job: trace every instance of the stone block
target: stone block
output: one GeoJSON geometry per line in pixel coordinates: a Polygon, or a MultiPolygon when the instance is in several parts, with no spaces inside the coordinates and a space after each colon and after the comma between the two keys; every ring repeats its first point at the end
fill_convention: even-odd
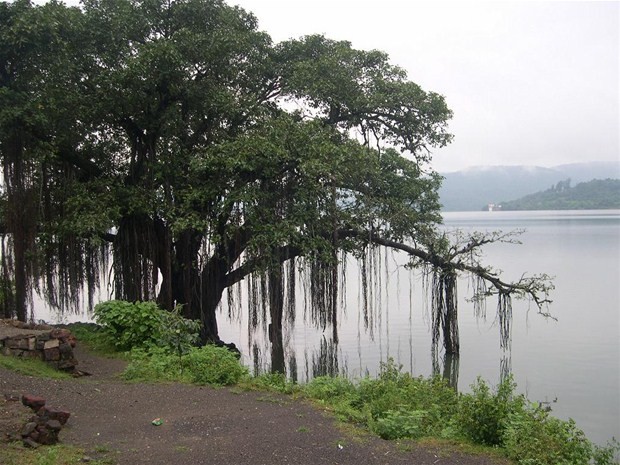
{"type": "Polygon", "coordinates": [[[70,416],[70,412],[52,408],[47,408],[47,412],[46,413],[47,417],[51,420],[56,420],[62,425],[66,424],[70,416]]]}
{"type": "Polygon", "coordinates": [[[54,348],[45,349],[44,352],[44,360],[47,361],[58,361],[61,359],[60,355],[60,351],[58,347],[54,347],[54,348]]]}
{"type": "Polygon", "coordinates": [[[60,341],[57,339],[51,339],[47,341],[46,341],[44,345],[44,350],[52,349],[54,348],[58,348],[60,344],[60,341]]]}
{"type": "Polygon", "coordinates": [[[28,350],[29,346],[29,337],[19,336],[14,336],[5,340],[5,346],[13,349],[28,350]]]}
{"type": "Polygon", "coordinates": [[[35,412],[45,405],[46,402],[44,398],[28,394],[22,395],[22,404],[30,408],[35,412]]]}
{"type": "Polygon", "coordinates": [[[45,425],[48,429],[52,430],[57,432],[61,430],[62,426],[60,422],[57,420],[48,420],[45,425]]]}

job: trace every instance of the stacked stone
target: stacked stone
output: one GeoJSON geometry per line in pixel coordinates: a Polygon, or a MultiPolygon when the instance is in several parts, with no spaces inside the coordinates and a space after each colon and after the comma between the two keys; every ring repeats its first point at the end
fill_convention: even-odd
{"type": "Polygon", "coordinates": [[[46,401],[43,398],[31,395],[22,395],[22,404],[32,409],[35,415],[30,418],[29,422],[25,424],[21,432],[21,436],[25,446],[36,448],[40,445],[51,445],[58,442],[58,436],[60,431],[67,421],[70,416],[70,412],[50,408],[45,406],[46,401]]]}
{"type": "Polygon", "coordinates": [[[73,371],[75,367],[78,363],[73,354],[73,349],[76,344],[76,339],[69,330],[58,328],[47,331],[39,331],[35,334],[18,334],[6,337],[0,340],[0,352],[4,355],[9,355],[21,357],[41,359],[56,368],[62,370],[73,371]]]}

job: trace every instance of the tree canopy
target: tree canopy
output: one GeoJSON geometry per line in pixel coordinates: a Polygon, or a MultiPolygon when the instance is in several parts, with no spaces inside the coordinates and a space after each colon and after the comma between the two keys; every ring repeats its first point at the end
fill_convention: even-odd
{"type": "Polygon", "coordinates": [[[218,341],[216,310],[224,291],[247,277],[252,290],[250,301],[267,307],[275,330],[282,318],[285,290],[299,268],[309,273],[311,302],[319,318],[328,320],[338,304],[338,267],[345,254],[363,259],[379,246],[407,252],[413,266],[424,267],[433,275],[433,327],[449,353],[458,353],[456,310],[456,274],[464,272],[478,277],[477,296],[499,295],[499,312],[509,321],[510,296],[530,296],[542,309],[551,285],[540,275],[511,283],[502,281],[498,273],[480,263],[480,247],[489,242],[513,238],[495,233],[451,240],[437,228],[441,221],[437,191],[442,179],[430,167],[431,151],[451,142],[447,124],[452,115],[442,95],[421,89],[382,52],[357,50],[349,43],[315,35],[273,44],[252,14],[218,0],[84,0],[80,9],[53,2],[38,6],[26,0],[0,4],[0,152],[3,164],[2,209],[4,216],[2,262],[4,293],[13,297],[3,312],[26,320],[33,289],[42,293],[50,304],[62,309],[78,305],[86,287],[90,302],[111,257],[115,298],[130,300],[155,300],[165,309],[181,303],[185,316],[201,321],[203,341],[218,341]]]}

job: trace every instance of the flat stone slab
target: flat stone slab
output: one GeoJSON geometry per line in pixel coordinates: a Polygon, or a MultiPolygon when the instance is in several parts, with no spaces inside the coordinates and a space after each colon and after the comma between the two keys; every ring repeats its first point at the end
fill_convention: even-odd
{"type": "Polygon", "coordinates": [[[0,341],[10,337],[34,335],[35,336],[48,332],[54,328],[48,325],[38,325],[20,322],[16,320],[8,319],[0,319],[0,341]]]}

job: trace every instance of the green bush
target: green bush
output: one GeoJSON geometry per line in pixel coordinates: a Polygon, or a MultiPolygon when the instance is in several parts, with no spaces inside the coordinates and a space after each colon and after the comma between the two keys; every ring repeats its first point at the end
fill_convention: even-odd
{"type": "Polygon", "coordinates": [[[241,365],[235,354],[225,348],[212,345],[208,345],[201,347],[192,347],[185,356],[180,359],[176,355],[162,348],[136,349],[131,352],[131,361],[122,375],[126,380],[154,382],[167,381],[177,381],[198,384],[206,384],[218,386],[235,384],[248,374],[247,368],[241,365]]]}
{"type": "Polygon", "coordinates": [[[235,384],[243,377],[248,376],[248,369],[241,364],[234,353],[224,347],[219,347],[212,345],[206,345],[199,348],[192,348],[189,352],[183,359],[183,365],[184,371],[188,374],[190,382],[198,384],[223,385],[230,385],[235,384]]]}
{"type": "Polygon", "coordinates": [[[523,411],[525,400],[523,396],[513,394],[516,387],[511,376],[498,386],[494,393],[480,377],[472,387],[472,394],[462,394],[459,400],[459,406],[455,418],[456,425],[462,435],[474,443],[483,445],[496,446],[501,444],[503,435],[510,415],[514,413],[523,411]]]}
{"type": "Polygon", "coordinates": [[[587,464],[592,454],[592,444],[586,438],[583,432],[577,428],[573,420],[565,421],[552,417],[545,410],[530,407],[514,413],[509,416],[503,436],[503,445],[508,456],[524,465],[560,465],[587,464]]]}
{"type": "Polygon", "coordinates": [[[112,300],[95,305],[94,317],[98,324],[102,325],[112,339],[119,350],[130,350],[134,348],[145,347],[158,344],[162,338],[163,320],[162,312],[154,302],[137,302],[133,303],[119,300],[112,300]]]}
{"type": "Polygon", "coordinates": [[[356,392],[356,388],[350,380],[342,377],[333,377],[323,376],[312,379],[305,388],[305,391],[311,398],[325,401],[330,400],[332,401],[339,398],[354,396],[356,392]]]}
{"type": "Polygon", "coordinates": [[[367,412],[369,426],[371,430],[382,437],[391,439],[402,438],[416,438],[426,436],[439,436],[448,423],[456,410],[458,397],[455,391],[440,377],[426,378],[420,377],[414,378],[410,374],[401,372],[401,367],[396,366],[391,359],[381,367],[380,375],[376,380],[368,379],[362,380],[359,387],[359,393],[361,408],[367,412]]]}
{"type": "Polygon", "coordinates": [[[137,348],[146,348],[154,346],[162,347],[180,356],[185,355],[198,340],[200,322],[189,320],[181,316],[179,306],[171,312],[160,309],[155,302],[130,302],[114,300],[101,303],[96,306],[94,312],[95,319],[103,328],[118,350],[126,351],[137,348]]]}
{"type": "Polygon", "coordinates": [[[410,438],[415,439],[428,436],[433,429],[432,420],[428,412],[423,410],[411,410],[401,409],[399,410],[389,410],[385,412],[377,419],[371,422],[371,430],[384,439],[389,440],[404,438],[410,438]]]}

